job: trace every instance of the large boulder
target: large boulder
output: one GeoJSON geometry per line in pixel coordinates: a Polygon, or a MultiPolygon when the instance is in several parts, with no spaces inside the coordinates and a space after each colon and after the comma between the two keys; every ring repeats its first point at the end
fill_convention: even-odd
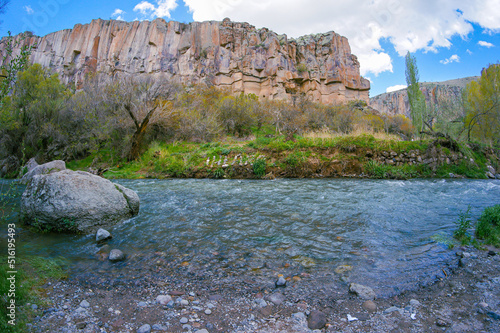
{"type": "Polygon", "coordinates": [[[30,159],[27,164],[28,172],[22,177],[21,182],[23,184],[28,184],[35,175],[40,175],[53,173],[61,171],[66,170],[66,166],[64,161],[60,160],[56,160],[40,165],[38,165],[34,159],[30,159]]]}
{"type": "Polygon", "coordinates": [[[103,178],[81,171],[64,170],[56,173],[33,176],[21,198],[21,217],[26,224],[34,226],[36,229],[52,231],[90,233],[102,228],[110,227],[118,222],[138,214],[140,202],[136,192],[103,178]]]}

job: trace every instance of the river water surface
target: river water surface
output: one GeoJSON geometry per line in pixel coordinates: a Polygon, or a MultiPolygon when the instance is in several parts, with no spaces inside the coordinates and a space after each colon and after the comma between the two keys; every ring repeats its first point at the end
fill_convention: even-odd
{"type": "MultiPolygon", "coordinates": [[[[291,263],[311,273],[331,272],[340,265],[348,265],[356,280],[370,285],[383,294],[390,294],[407,287],[444,276],[444,271],[456,263],[455,255],[442,240],[451,238],[458,216],[470,206],[472,219],[476,219],[485,207],[500,203],[500,181],[466,180],[420,180],[402,181],[380,180],[298,180],[283,179],[272,181],[234,180],[122,180],[117,182],[138,192],[141,202],[140,212],[138,216],[115,226],[111,231],[114,237],[110,242],[111,247],[121,248],[129,257],[135,257],[134,265],[148,266],[154,253],[163,253],[172,258],[201,263],[214,255],[223,254],[226,267],[238,267],[256,272],[263,266],[278,267],[284,263],[291,263]]],[[[66,258],[74,275],[98,271],[106,265],[94,255],[99,249],[94,240],[94,236],[38,235],[23,231],[18,245],[23,253],[66,258]]],[[[119,272],[131,267],[126,265],[108,265],[105,270],[119,272]]]]}

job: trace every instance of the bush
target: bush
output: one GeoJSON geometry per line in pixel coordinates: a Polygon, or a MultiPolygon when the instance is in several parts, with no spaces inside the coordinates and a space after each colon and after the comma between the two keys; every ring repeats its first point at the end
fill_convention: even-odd
{"type": "Polygon", "coordinates": [[[459,226],[458,227],[454,232],[454,237],[458,240],[464,245],[470,243],[471,239],[471,237],[468,233],[468,231],[471,227],[470,212],[471,207],[469,206],[466,212],[463,212],[459,213],[459,218],[457,222],[455,223],[459,226]]]}
{"type": "Polygon", "coordinates": [[[256,177],[262,178],[265,174],[266,170],[266,163],[265,159],[258,159],[254,162],[253,167],[253,171],[256,177]]]}
{"type": "Polygon", "coordinates": [[[489,244],[499,247],[500,245],[500,205],[494,205],[496,206],[489,207],[484,210],[479,219],[476,229],[475,234],[478,239],[484,239],[488,245],[489,244]]]}

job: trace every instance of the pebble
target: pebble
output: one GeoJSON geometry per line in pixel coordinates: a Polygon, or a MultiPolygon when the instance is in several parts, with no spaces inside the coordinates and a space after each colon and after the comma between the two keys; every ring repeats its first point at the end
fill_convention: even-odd
{"type": "Polygon", "coordinates": [[[371,300],[366,300],[362,305],[363,309],[367,310],[369,312],[376,312],[377,310],[377,305],[371,300]]]}
{"type": "Polygon", "coordinates": [[[76,328],[82,330],[80,329],[84,329],[87,325],[87,323],[85,322],[78,322],[80,323],[76,323],[76,328]]]}
{"type": "Polygon", "coordinates": [[[166,329],[167,328],[162,326],[164,325],[158,324],[154,324],[152,327],[153,330],[161,331],[165,331],[166,329]]]}
{"type": "Polygon", "coordinates": [[[189,321],[188,318],[184,317],[183,317],[180,319],[180,323],[183,324],[189,323],[187,322],[189,321]]]}
{"type": "Polygon", "coordinates": [[[213,312],[209,309],[207,309],[203,312],[207,315],[209,315],[213,312]]]}
{"type": "Polygon", "coordinates": [[[32,304],[31,306],[32,310],[37,310],[38,308],[39,307],[35,304],[32,304]]]}
{"type": "Polygon", "coordinates": [[[355,294],[359,297],[366,300],[372,300],[376,298],[376,295],[372,288],[359,284],[355,283],[351,283],[349,287],[349,291],[355,294]]]}
{"type": "Polygon", "coordinates": [[[354,317],[349,314],[347,314],[347,318],[348,322],[356,321],[359,319],[356,317],[354,317]]]}
{"type": "Polygon", "coordinates": [[[150,333],[151,331],[151,326],[149,324],[145,324],[141,326],[137,331],[137,333],[150,333]]]}
{"type": "Polygon", "coordinates": [[[314,310],[312,310],[307,319],[308,325],[309,328],[313,330],[316,329],[322,329],[327,324],[326,315],[320,311],[314,310]]]}
{"type": "Polygon", "coordinates": [[[201,329],[195,332],[199,333],[208,333],[210,332],[206,329],[201,329]]]}
{"type": "Polygon", "coordinates": [[[267,302],[263,299],[259,298],[255,300],[255,303],[260,307],[265,307],[267,306],[267,302]]]}
{"type": "Polygon", "coordinates": [[[147,305],[147,303],[143,301],[142,301],[138,303],[138,306],[141,307],[146,307],[147,305]]]}
{"type": "Polygon", "coordinates": [[[185,306],[189,305],[189,301],[183,299],[183,300],[180,301],[180,304],[184,306],[185,306]]]}
{"type": "Polygon", "coordinates": [[[215,305],[211,303],[207,303],[206,306],[210,309],[216,308],[215,307],[215,305]]]}
{"type": "Polygon", "coordinates": [[[278,277],[278,279],[275,283],[275,285],[277,288],[280,287],[286,287],[286,281],[284,277],[280,274],[278,277]]]}
{"type": "Polygon", "coordinates": [[[85,308],[89,308],[90,306],[89,302],[85,300],[82,300],[80,304],[80,307],[85,308]]]}
{"type": "Polygon", "coordinates": [[[440,327],[446,327],[450,326],[450,322],[445,319],[438,317],[436,320],[436,325],[440,327]]]}
{"type": "Polygon", "coordinates": [[[279,305],[285,301],[285,297],[283,294],[279,293],[274,293],[265,298],[267,299],[266,300],[271,302],[272,303],[276,305],[279,305]]]}
{"type": "Polygon", "coordinates": [[[190,331],[191,329],[191,325],[187,324],[185,324],[181,327],[185,330],[190,331]]]}
{"type": "Polygon", "coordinates": [[[156,300],[159,304],[164,305],[166,305],[173,300],[172,299],[169,295],[160,295],[158,296],[157,296],[156,300]]]}
{"type": "Polygon", "coordinates": [[[411,299],[409,303],[410,303],[410,305],[414,308],[418,307],[422,304],[417,300],[413,299],[411,299]]]}

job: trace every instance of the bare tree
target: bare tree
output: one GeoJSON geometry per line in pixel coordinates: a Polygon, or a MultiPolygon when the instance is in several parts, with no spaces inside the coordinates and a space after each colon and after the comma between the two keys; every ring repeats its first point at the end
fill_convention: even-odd
{"type": "Polygon", "coordinates": [[[113,83],[108,86],[107,96],[114,106],[115,112],[124,113],[129,117],[133,124],[135,130],[131,140],[131,146],[127,159],[132,160],[136,159],[139,155],[148,126],[153,122],[159,119],[169,117],[174,112],[171,103],[172,97],[177,89],[177,85],[170,83],[163,77],[155,78],[151,76],[127,76],[119,78],[115,78],[113,83]]]}

